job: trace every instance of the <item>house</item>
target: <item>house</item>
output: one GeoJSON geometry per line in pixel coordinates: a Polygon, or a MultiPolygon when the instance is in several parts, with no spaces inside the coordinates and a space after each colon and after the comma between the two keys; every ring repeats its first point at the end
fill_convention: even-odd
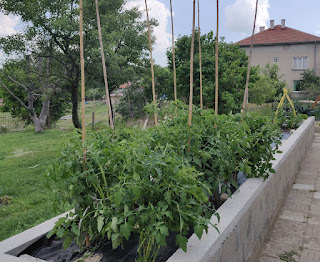
{"type": "Polygon", "coordinates": [[[0,98],[0,107],[3,106],[3,100],[4,99],[0,98]]]}
{"type": "MultiPolygon", "coordinates": [[[[300,81],[302,72],[307,69],[314,70],[318,76],[320,73],[320,37],[319,37],[285,26],[285,19],[281,19],[281,25],[274,25],[274,20],[270,20],[270,28],[260,27],[260,31],[254,35],[251,63],[253,65],[265,66],[267,63],[272,64],[277,64],[279,67],[279,75],[283,75],[286,81],[287,79],[288,89],[292,91],[300,91],[300,81]]],[[[234,44],[237,44],[246,51],[247,55],[249,55],[251,40],[251,36],[234,44]]]]}
{"type": "Polygon", "coordinates": [[[121,84],[118,88],[114,90],[110,93],[110,97],[112,105],[113,105],[117,104],[124,95],[124,92],[126,88],[130,87],[132,83],[130,82],[126,82],[128,83],[121,84]]]}

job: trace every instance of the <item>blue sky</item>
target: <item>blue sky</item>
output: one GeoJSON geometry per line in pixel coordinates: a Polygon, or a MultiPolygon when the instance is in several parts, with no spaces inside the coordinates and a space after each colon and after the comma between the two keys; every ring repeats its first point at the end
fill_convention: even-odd
{"type": "MultiPolygon", "coordinates": [[[[276,24],[280,24],[281,19],[286,19],[286,26],[316,35],[320,36],[320,17],[319,13],[320,7],[320,0],[259,0],[259,6],[257,18],[257,31],[260,25],[269,28],[269,20],[274,19],[276,24]]],[[[236,42],[250,35],[252,30],[254,16],[255,0],[219,0],[220,21],[219,36],[226,36],[226,41],[236,42]]],[[[154,33],[157,38],[156,44],[154,47],[154,56],[157,64],[166,65],[166,57],[165,53],[167,48],[171,46],[171,24],[169,8],[169,0],[148,0],[149,10],[150,16],[155,17],[159,22],[159,27],[155,29],[154,33]]],[[[190,34],[192,26],[192,0],[172,0],[174,13],[174,24],[175,36],[190,34]]],[[[211,30],[216,31],[216,1],[210,0],[200,0],[200,23],[202,33],[206,33],[211,30]]],[[[0,35],[12,34],[20,30],[19,18],[0,14],[0,35]]],[[[139,6],[144,12],[144,0],[127,0],[126,7],[139,6]]],[[[0,63],[5,57],[0,53],[0,63]]]]}

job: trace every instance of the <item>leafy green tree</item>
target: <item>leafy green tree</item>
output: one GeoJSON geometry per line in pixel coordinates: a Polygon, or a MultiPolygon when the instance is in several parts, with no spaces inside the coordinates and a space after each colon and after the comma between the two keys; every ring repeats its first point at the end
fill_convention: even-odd
{"type": "MultiPolygon", "coordinates": [[[[158,99],[162,98],[164,96],[171,100],[174,100],[174,96],[173,81],[174,81],[172,77],[174,75],[170,71],[168,67],[164,67],[155,64],[154,66],[155,78],[155,86],[156,94],[158,99]]],[[[146,71],[146,73],[142,79],[141,83],[145,88],[145,93],[148,101],[152,101],[152,82],[151,75],[149,71],[146,71]]]]}
{"type": "Polygon", "coordinates": [[[285,80],[282,80],[282,76],[279,76],[278,71],[279,73],[279,68],[276,64],[274,65],[267,64],[264,68],[260,68],[260,72],[258,80],[254,83],[249,86],[249,100],[251,103],[260,104],[271,102],[274,102],[283,93],[283,89],[287,85],[285,80]]]}
{"type": "MultiPolygon", "coordinates": [[[[219,96],[219,113],[228,113],[231,111],[235,112],[240,111],[242,101],[246,78],[248,58],[244,50],[240,49],[240,47],[231,43],[226,43],[223,36],[219,42],[219,69],[218,74],[219,96]]],[[[212,31],[209,33],[201,36],[202,62],[203,86],[203,103],[205,108],[214,108],[215,70],[215,38],[212,31]]],[[[177,88],[178,98],[187,102],[189,95],[189,91],[188,87],[189,83],[190,56],[191,36],[186,35],[177,39],[175,49],[177,73],[177,88]]],[[[194,71],[194,104],[200,104],[200,93],[199,62],[198,43],[195,43],[194,69],[198,69],[194,71]]],[[[258,79],[258,68],[252,67],[250,74],[250,82],[253,83],[258,79]]],[[[172,50],[168,50],[167,55],[169,63],[169,68],[172,73],[172,61],[172,50]]],[[[170,93],[168,96],[171,97],[170,93]]]]}
{"type": "MultiPolygon", "coordinates": [[[[72,101],[72,119],[76,128],[81,127],[78,115],[79,87],[80,75],[79,56],[79,30],[78,17],[79,13],[77,1],[69,0],[50,1],[46,0],[2,0],[0,4],[0,11],[9,14],[19,15],[26,28],[24,32],[11,36],[0,38],[0,48],[7,53],[11,54],[15,53],[24,55],[30,53],[35,54],[39,57],[47,57],[50,49],[54,58],[53,64],[55,69],[52,75],[61,79],[61,87],[72,101]],[[51,45],[49,50],[48,43],[51,45]]],[[[142,15],[136,7],[128,11],[123,8],[125,0],[107,0],[99,2],[100,16],[102,27],[102,33],[110,91],[122,83],[126,82],[144,70],[142,58],[146,55],[148,45],[146,29],[147,25],[145,21],[141,20],[142,15]]],[[[96,11],[94,1],[84,1],[84,41],[85,59],[86,85],[103,88],[103,81],[96,18],[96,11]]],[[[152,21],[152,26],[156,25],[156,21],[152,21]]]]}
{"type": "Polygon", "coordinates": [[[146,104],[146,99],[145,92],[144,88],[139,87],[139,85],[134,83],[125,88],[124,95],[120,100],[116,107],[117,112],[120,113],[125,120],[132,118],[130,119],[142,117],[144,114],[144,107],[146,104]]]}
{"type": "Polygon", "coordinates": [[[45,125],[49,125],[53,121],[55,121],[64,113],[66,104],[61,95],[61,90],[58,86],[60,82],[54,77],[50,77],[50,58],[46,59],[40,58],[28,57],[27,59],[21,60],[7,61],[3,67],[0,74],[0,87],[5,104],[3,110],[11,112],[12,115],[21,119],[27,124],[32,122],[35,126],[35,132],[43,132],[45,125]]]}
{"type": "Polygon", "coordinates": [[[301,88],[301,90],[306,92],[308,97],[311,99],[313,99],[317,98],[320,94],[320,76],[316,75],[314,71],[312,70],[306,70],[301,74],[302,78],[300,82],[301,88]]]}

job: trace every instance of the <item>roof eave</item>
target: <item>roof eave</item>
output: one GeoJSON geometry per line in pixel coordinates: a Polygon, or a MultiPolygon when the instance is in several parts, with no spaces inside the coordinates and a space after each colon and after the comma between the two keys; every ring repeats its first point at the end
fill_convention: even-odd
{"type": "MultiPolygon", "coordinates": [[[[275,43],[258,44],[253,44],[253,47],[270,46],[275,46],[288,45],[292,45],[309,44],[320,44],[320,40],[318,41],[312,41],[296,42],[291,42],[275,43]]],[[[250,44],[240,45],[242,44],[235,43],[237,44],[241,47],[250,47],[250,44]]]]}

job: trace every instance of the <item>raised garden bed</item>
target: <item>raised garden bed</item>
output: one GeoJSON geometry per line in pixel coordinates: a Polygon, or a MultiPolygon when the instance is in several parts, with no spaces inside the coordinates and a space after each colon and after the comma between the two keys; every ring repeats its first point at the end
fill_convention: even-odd
{"type": "MultiPolygon", "coordinates": [[[[219,226],[220,231],[220,235],[216,232],[214,228],[210,227],[207,235],[204,234],[200,241],[194,234],[189,240],[187,254],[179,250],[167,261],[216,261],[211,259],[215,257],[219,261],[248,261],[253,258],[258,246],[252,243],[261,244],[266,233],[268,226],[271,222],[284,195],[287,187],[291,184],[300,162],[306,150],[312,142],[313,136],[314,119],[309,117],[302,125],[281,147],[283,153],[276,155],[276,159],[273,163],[273,167],[276,171],[276,174],[272,174],[263,184],[263,179],[257,178],[250,178],[240,187],[240,191],[238,191],[218,209],[221,219],[219,226]],[[249,239],[242,239],[247,235],[249,239]]],[[[52,221],[48,224],[44,223],[32,229],[11,238],[0,243],[0,253],[7,255],[2,255],[3,261],[8,261],[8,254],[16,256],[49,231],[52,227],[52,221]],[[28,235],[26,242],[20,240],[28,235]],[[43,231],[38,231],[40,226],[43,231]],[[46,226],[47,230],[43,230],[46,226]]],[[[10,259],[19,259],[11,261],[24,261],[19,258],[11,256],[10,259]]],[[[214,216],[211,222],[216,223],[217,221],[214,216]]]]}

